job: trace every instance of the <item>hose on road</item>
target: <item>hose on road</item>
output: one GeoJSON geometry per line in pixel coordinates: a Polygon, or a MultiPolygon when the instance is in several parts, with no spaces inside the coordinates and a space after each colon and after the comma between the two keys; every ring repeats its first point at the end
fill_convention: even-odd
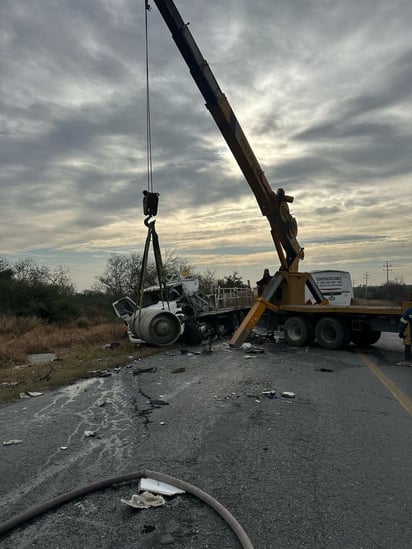
{"type": "Polygon", "coordinates": [[[238,522],[223,505],[208,494],[190,483],[181,480],[166,474],[145,469],[143,470],[99,481],[73,490],[34,507],[21,514],[10,519],[0,525],[0,536],[30,520],[46,512],[58,507],[75,499],[90,493],[110,487],[114,485],[128,482],[143,478],[151,478],[158,481],[168,483],[193,495],[208,505],[218,513],[226,522],[237,537],[243,549],[253,549],[253,546],[246,533],[238,522]]]}

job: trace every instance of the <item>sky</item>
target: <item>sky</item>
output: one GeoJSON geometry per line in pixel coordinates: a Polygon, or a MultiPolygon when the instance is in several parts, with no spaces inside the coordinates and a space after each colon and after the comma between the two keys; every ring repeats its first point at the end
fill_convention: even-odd
{"type": "MultiPolygon", "coordinates": [[[[290,210],[298,222],[298,240],[306,253],[299,270],[337,269],[350,271],[355,285],[380,285],[388,280],[412,283],[412,35],[410,27],[412,8],[411,0],[227,0],[220,2],[197,0],[174,1],[232,107],[273,189],[282,188],[295,198],[290,210]]],[[[147,232],[142,209],[143,190],[147,189],[145,22],[144,0],[2,0],[0,7],[0,256],[12,262],[28,257],[47,267],[65,266],[79,291],[90,288],[113,254],[142,253],[147,232]]],[[[211,269],[219,278],[237,271],[254,285],[267,266],[272,274],[280,267],[266,218],[261,213],[254,196],[214,122],[154,2],[149,2],[148,23],[150,102],[154,192],[161,194],[156,225],[162,249],[186,259],[199,273],[211,269]]]]}

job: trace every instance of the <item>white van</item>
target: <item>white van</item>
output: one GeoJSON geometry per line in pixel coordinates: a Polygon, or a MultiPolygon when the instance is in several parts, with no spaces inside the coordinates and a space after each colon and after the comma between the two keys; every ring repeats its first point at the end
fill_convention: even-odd
{"type": "MultiPolygon", "coordinates": [[[[329,300],[330,305],[339,306],[348,306],[352,304],[354,296],[352,282],[350,273],[346,271],[330,270],[325,270],[321,271],[312,271],[311,274],[323,295],[329,300]]],[[[305,302],[309,305],[317,302],[308,288],[305,288],[305,302]]]]}

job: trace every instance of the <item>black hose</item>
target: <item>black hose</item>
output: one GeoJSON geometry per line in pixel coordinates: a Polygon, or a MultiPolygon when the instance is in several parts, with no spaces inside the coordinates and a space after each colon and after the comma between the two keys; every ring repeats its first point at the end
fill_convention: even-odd
{"type": "Polygon", "coordinates": [[[1,535],[46,512],[58,507],[63,504],[90,493],[113,486],[113,485],[128,482],[142,478],[151,478],[158,481],[168,483],[193,495],[210,506],[213,509],[225,520],[235,534],[244,549],[253,549],[253,546],[246,533],[238,522],[229,512],[226,508],[208,494],[200,489],[186,482],[166,474],[153,471],[146,469],[132,473],[126,474],[96,482],[76,489],[59,496],[32,508],[23,513],[8,520],[0,525],[0,535],[1,535]]]}

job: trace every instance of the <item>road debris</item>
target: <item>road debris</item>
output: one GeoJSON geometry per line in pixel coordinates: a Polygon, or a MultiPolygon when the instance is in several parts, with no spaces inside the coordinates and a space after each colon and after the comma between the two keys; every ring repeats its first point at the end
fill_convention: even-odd
{"type": "Polygon", "coordinates": [[[293,392],[286,391],[282,392],[281,396],[285,398],[291,399],[295,398],[295,393],[293,392]]]}
{"type": "Polygon", "coordinates": [[[177,494],[181,494],[185,493],[185,491],[167,483],[159,481],[149,478],[141,478],[139,481],[138,488],[139,492],[148,491],[152,493],[161,495],[172,496],[177,494]]]}
{"type": "Polygon", "coordinates": [[[21,444],[23,441],[19,439],[10,439],[12,440],[4,441],[3,440],[3,445],[5,446],[21,444]]]}
{"type": "Polygon", "coordinates": [[[185,367],[177,367],[172,370],[172,373],[181,373],[185,372],[185,367]]]}
{"type": "Polygon", "coordinates": [[[253,347],[249,349],[248,353],[251,354],[264,354],[265,352],[266,351],[262,348],[258,347],[253,347]]]}
{"type": "Polygon", "coordinates": [[[21,399],[25,399],[33,397],[37,397],[43,395],[43,393],[42,392],[26,391],[27,392],[22,392],[19,394],[19,398],[21,399]]]}
{"type": "Polygon", "coordinates": [[[33,367],[33,364],[31,363],[24,363],[26,364],[17,365],[13,367],[13,370],[23,369],[31,367],[33,367]]]}
{"type": "Polygon", "coordinates": [[[150,399],[150,404],[152,404],[154,406],[162,406],[169,405],[169,403],[167,401],[159,399],[150,399]]]}
{"type": "Polygon", "coordinates": [[[276,390],[266,390],[262,392],[262,395],[266,396],[270,399],[273,400],[277,399],[276,390]]]}
{"type": "Polygon", "coordinates": [[[166,502],[164,498],[160,495],[156,495],[147,491],[146,491],[141,494],[135,494],[131,496],[130,501],[122,497],[121,502],[127,505],[136,509],[146,509],[152,507],[156,507],[164,505],[166,502]]]}
{"type": "Polygon", "coordinates": [[[102,378],[106,377],[110,377],[112,376],[112,372],[106,369],[102,370],[96,370],[90,371],[90,375],[91,374],[95,377],[102,377],[102,378]]]}
{"type": "Polygon", "coordinates": [[[27,356],[27,359],[29,363],[34,364],[39,364],[43,363],[57,360],[57,355],[54,353],[43,353],[41,354],[32,354],[27,356]]]}
{"type": "Polygon", "coordinates": [[[317,369],[316,370],[316,371],[325,372],[334,372],[334,370],[326,367],[322,367],[317,369]]]}
{"type": "Polygon", "coordinates": [[[86,430],[85,432],[84,430],[84,436],[87,437],[94,437],[98,434],[96,433],[98,432],[90,430],[86,430]]]}
{"type": "Polygon", "coordinates": [[[155,372],[157,368],[153,367],[138,367],[138,368],[132,370],[134,376],[141,375],[139,374],[150,372],[155,372]]]}
{"type": "Polygon", "coordinates": [[[66,450],[69,448],[66,446],[61,446],[60,449],[61,450],[65,451],[66,450]]]}
{"type": "Polygon", "coordinates": [[[0,384],[0,388],[7,388],[16,386],[20,382],[3,382],[0,384]]]}
{"type": "Polygon", "coordinates": [[[108,350],[112,350],[120,346],[120,343],[118,342],[111,342],[113,343],[109,343],[105,345],[104,345],[103,349],[108,350]]]}

